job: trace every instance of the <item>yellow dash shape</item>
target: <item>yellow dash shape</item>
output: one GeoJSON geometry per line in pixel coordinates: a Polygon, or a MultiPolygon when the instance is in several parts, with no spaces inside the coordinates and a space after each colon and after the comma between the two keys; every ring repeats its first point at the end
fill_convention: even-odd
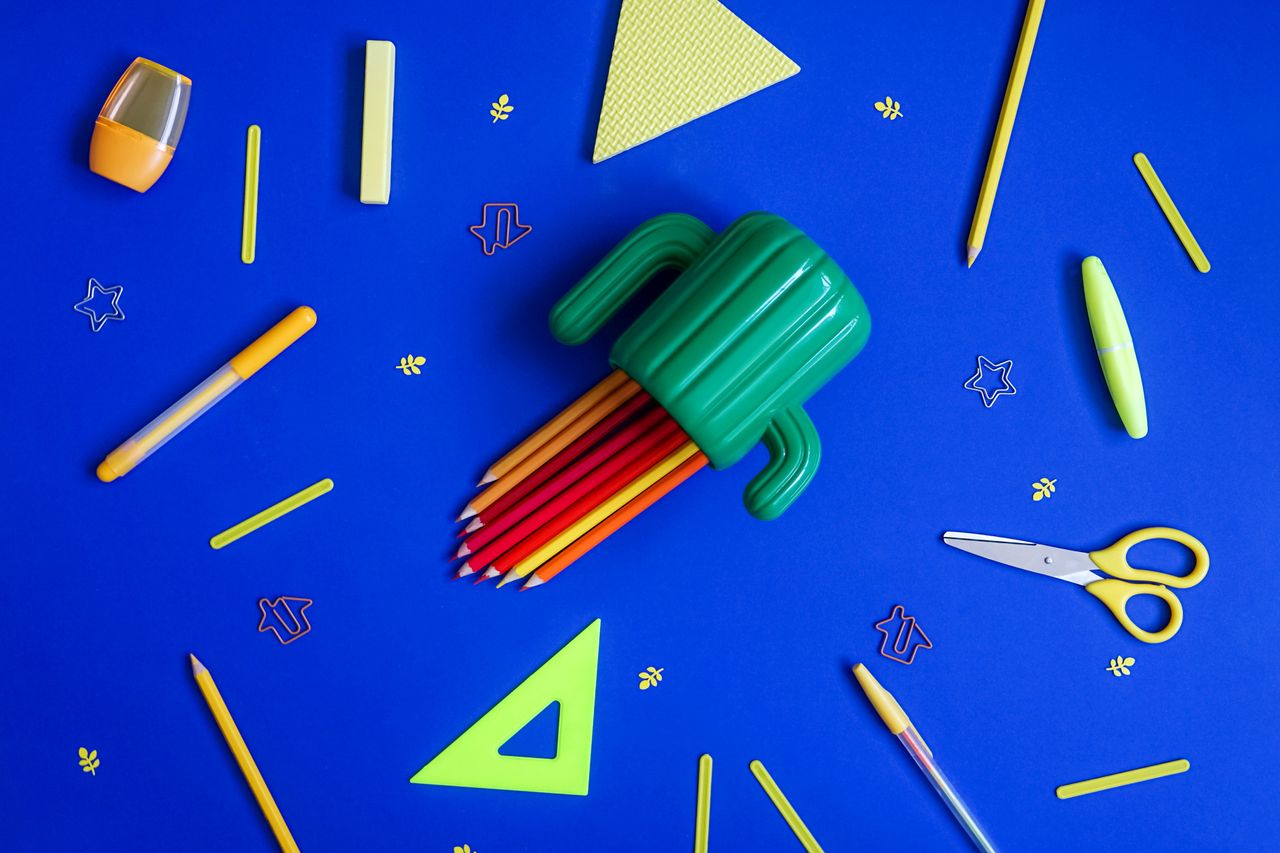
{"type": "Polygon", "coordinates": [[[1198,270],[1202,273],[1208,273],[1211,265],[1170,196],[1144,153],[1140,152],[1133,155],[1133,160],[1154,197],[1198,270]]]}
{"type": "Polygon", "coordinates": [[[1190,763],[1185,758],[1171,761],[1061,786],[1056,789],[1056,794],[1059,799],[1066,799],[1185,772],[1190,769],[1190,763]]]}
{"type": "Polygon", "coordinates": [[[220,549],[231,543],[332,490],[334,484],[331,479],[326,478],[258,513],[211,538],[210,545],[213,549],[220,549]]]}
{"type": "Polygon", "coordinates": [[[258,203],[261,126],[254,124],[248,127],[246,145],[246,156],[244,186],[241,259],[244,264],[252,264],[256,256],[257,211],[258,203]]]}
{"type": "Polygon", "coordinates": [[[824,853],[823,849],[818,843],[761,762],[754,759],[749,766],[751,771],[760,785],[808,853],[824,853]]]}
{"type": "Polygon", "coordinates": [[[712,757],[708,754],[704,754],[699,758],[696,809],[695,836],[695,853],[707,853],[708,849],[711,800],[712,765],[712,757]]]}

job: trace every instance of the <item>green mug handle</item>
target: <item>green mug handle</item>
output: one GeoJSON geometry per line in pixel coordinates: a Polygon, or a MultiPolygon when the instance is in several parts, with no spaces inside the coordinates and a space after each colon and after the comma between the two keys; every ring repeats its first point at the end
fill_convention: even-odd
{"type": "Polygon", "coordinates": [[[798,498],[816,474],[821,456],[821,444],[816,428],[803,408],[797,405],[781,411],[766,429],[763,440],[771,459],[762,471],[753,478],[744,491],[744,503],[751,514],[762,520],[775,520],[798,498]]]}
{"type": "Polygon", "coordinates": [[[703,253],[715,238],[716,233],[699,220],[686,214],[670,213],[652,218],[635,229],[615,247],[563,297],[552,308],[549,321],[552,334],[562,343],[577,345],[591,338],[606,323],[657,273],[666,268],[686,269],[703,253]]]}

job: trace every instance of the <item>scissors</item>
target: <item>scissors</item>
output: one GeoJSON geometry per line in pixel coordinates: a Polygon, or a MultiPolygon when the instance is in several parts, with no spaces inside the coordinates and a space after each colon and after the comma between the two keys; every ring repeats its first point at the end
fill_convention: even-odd
{"type": "Polygon", "coordinates": [[[1103,602],[1126,631],[1138,640],[1149,643],[1165,642],[1176,634],[1184,620],[1180,600],[1166,587],[1187,588],[1197,585],[1204,579],[1209,567],[1208,551],[1200,541],[1184,531],[1167,527],[1149,527],[1134,531],[1103,550],[1084,552],[1064,549],[1016,539],[973,533],[948,531],[943,534],[943,541],[952,547],[1017,568],[1084,586],[1085,590],[1103,602]],[[1152,540],[1169,540],[1187,547],[1195,557],[1195,565],[1186,575],[1180,576],[1130,566],[1127,558],[1128,552],[1135,544],[1152,540]],[[1148,632],[1137,626],[1126,613],[1128,600],[1140,595],[1152,595],[1166,603],[1170,612],[1168,623],[1160,631],[1148,632]],[[1098,569],[1113,577],[1107,578],[1093,569],[1098,569]],[[1129,581],[1147,581],[1151,583],[1133,583],[1129,581]]]}

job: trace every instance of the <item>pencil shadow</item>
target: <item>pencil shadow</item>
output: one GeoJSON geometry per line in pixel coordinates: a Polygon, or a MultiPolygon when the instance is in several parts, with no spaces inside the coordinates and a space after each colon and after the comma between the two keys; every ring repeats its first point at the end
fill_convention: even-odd
{"type": "Polygon", "coordinates": [[[1020,14],[1011,15],[1010,32],[1002,43],[1006,46],[1001,69],[993,96],[987,100],[986,110],[981,113],[983,120],[981,126],[987,129],[987,134],[983,139],[985,145],[974,160],[970,179],[967,185],[968,192],[964,197],[969,200],[968,206],[960,211],[961,220],[957,224],[956,233],[961,235],[959,250],[960,262],[967,266],[968,239],[974,212],[987,166],[991,146],[1017,48],[1025,15],[1025,7],[1019,7],[1020,14]]]}
{"type": "Polygon", "coordinates": [[[1071,369],[1078,384],[1090,398],[1091,408],[1099,422],[1109,429],[1124,429],[1108,390],[1100,367],[1084,300],[1081,267],[1084,256],[1077,252],[1066,252],[1061,261],[1062,281],[1059,313],[1068,325],[1068,344],[1075,355],[1070,361],[1071,369]]]}
{"type": "Polygon", "coordinates": [[[360,179],[362,144],[364,71],[365,47],[362,42],[357,46],[349,48],[345,57],[345,74],[346,86],[343,111],[340,118],[342,122],[341,135],[343,142],[343,160],[341,178],[341,189],[343,194],[358,200],[360,196],[360,179]]]}
{"type": "Polygon", "coordinates": [[[614,38],[621,11],[622,0],[614,0],[607,5],[601,20],[601,34],[597,44],[594,82],[588,104],[595,106],[595,113],[584,116],[584,124],[582,133],[583,143],[583,152],[587,160],[591,161],[594,151],[595,136],[607,81],[609,65],[611,60],[614,38]],[[590,121],[594,115],[595,121],[590,121]]]}

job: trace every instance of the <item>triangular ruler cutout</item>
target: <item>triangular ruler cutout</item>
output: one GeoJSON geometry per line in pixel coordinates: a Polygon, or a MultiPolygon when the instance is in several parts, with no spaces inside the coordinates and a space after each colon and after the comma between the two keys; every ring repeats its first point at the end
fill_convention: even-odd
{"type": "Polygon", "coordinates": [[[503,744],[498,747],[498,753],[503,756],[520,756],[554,758],[557,752],[557,738],[559,718],[559,703],[553,701],[503,744]]]}
{"type": "Polygon", "coordinates": [[[596,137],[593,162],[599,162],[796,74],[800,67],[716,0],[623,0],[596,137]]]}
{"type": "Polygon", "coordinates": [[[412,777],[412,783],[580,795],[588,794],[601,620],[597,619],[538,669],[412,777]],[[560,705],[556,756],[552,758],[500,755],[498,749],[554,701],[560,705]]]}

